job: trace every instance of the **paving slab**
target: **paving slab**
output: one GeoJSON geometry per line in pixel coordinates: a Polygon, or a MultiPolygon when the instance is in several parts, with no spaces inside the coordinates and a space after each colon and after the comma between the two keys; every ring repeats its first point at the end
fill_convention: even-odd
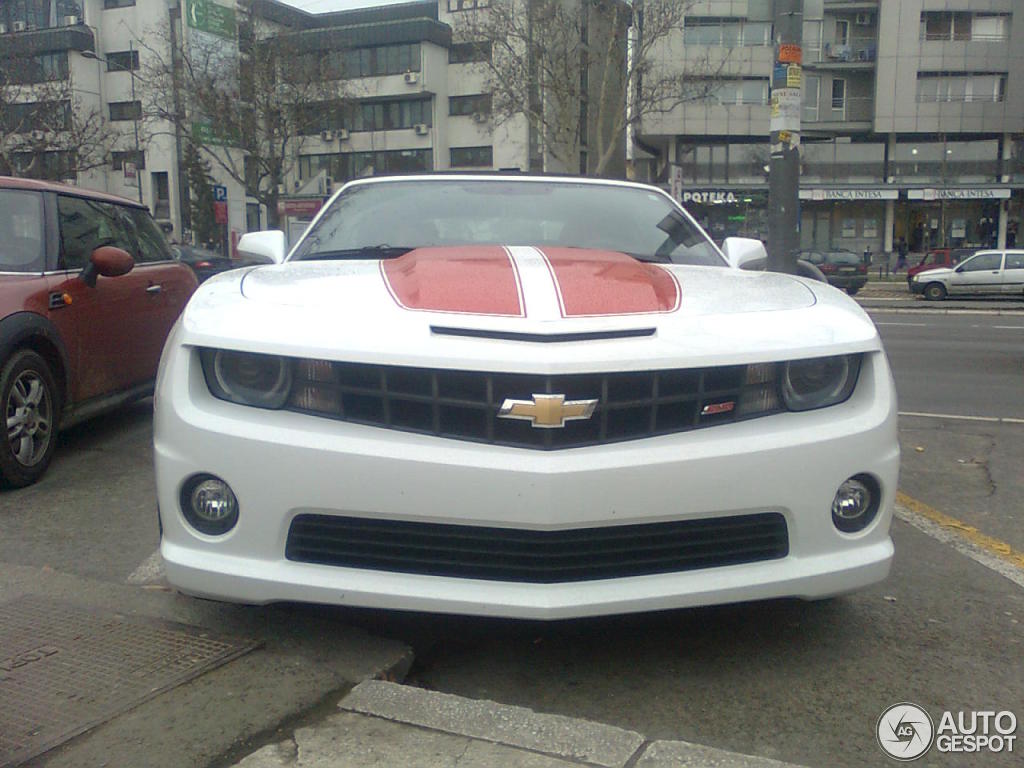
{"type": "Polygon", "coordinates": [[[683,741],[656,741],[648,746],[641,757],[635,764],[636,768],[798,768],[792,764],[765,758],[729,752],[683,741]]]}

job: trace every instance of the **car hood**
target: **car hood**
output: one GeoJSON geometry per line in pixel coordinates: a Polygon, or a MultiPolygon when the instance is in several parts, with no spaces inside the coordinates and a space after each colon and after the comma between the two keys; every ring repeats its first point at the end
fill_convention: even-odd
{"type": "Polygon", "coordinates": [[[851,345],[850,352],[877,347],[877,333],[860,307],[830,287],[791,276],[717,268],[643,263],[622,254],[578,249],[476,246],[416,249],[396,259],[288,263],[219,276],[204,284],[184,315],[183,328],[191,343],[307,356],[342,357],[370,362],[421,363],[453,367],[513,364],[523,369],[570,368],[600,362],[605,369],[629,369],[641,364],[679,363],[679,356],[722,362],[732,357],[778,359],[782,350],[835,354],[837,343],[851,345]]]}
{"type": "Polygon", "coordinates": [[[929,280],[939,277],[946,277],[952,275],[955,270],[947,267],[932,267],[922,270],[913,276],[916,278],[926,273],[929,280]]]}

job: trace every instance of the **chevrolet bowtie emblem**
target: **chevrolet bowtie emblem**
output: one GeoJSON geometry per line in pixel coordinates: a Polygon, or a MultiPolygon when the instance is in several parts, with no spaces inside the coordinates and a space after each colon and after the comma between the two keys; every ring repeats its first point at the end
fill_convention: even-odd
{"type": "Polygon", "coordinates": [[[566,401],[563,394],[533,394],[531,400],[504,399],[498,416],[502,418],[528,420],[534,428],[563,428],[566,421],[589,419],[595,410],[598,399],[566,401]]]}

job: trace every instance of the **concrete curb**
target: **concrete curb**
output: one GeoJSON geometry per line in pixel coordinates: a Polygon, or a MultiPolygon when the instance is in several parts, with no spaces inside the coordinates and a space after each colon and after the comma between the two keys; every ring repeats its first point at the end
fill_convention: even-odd
{"type": "Polygon", "coordinates": [[[476,739],[611,768],[621,768],[646,741],[641,734],[611,726],[557,715],[541,714],[525,708],[483,700],[476,700],[372,679],[358,684],[339,705],[341,709],[476,739]]]}
{"type": "Polygon", "coordinates": [[[575,763],[613,768],[624,768],[628,765],[645,768],[801,768],[793,764],[721,750],[683,741],[648,741],[642,734],[612,726],[564,716],[538,713],[526,708],[473,699],[376,680],[368,680],[357,685],[339,705],[340,710],[525,751],[505,755],[503,764],[509,766],[532,764],[530,756],[539,753],[575,763]],[[522,763],[512,759],[517,753],[523,757],[522,763]]]}

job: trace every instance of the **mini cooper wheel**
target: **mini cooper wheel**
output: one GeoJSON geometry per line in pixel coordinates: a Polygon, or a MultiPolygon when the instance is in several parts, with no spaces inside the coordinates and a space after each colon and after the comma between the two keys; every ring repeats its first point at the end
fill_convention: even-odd
{"type": "Polygon", "coordinates": [[[947,292],[944,286],[940,283],[929,283],[924,290],[924,295],[927,300],[933,301],[937,301],[945,299],[947,292]]]}
{"type": "Polygon", "coordinates": [[[36,482],[46,470],[55,448],[58,407],[57,392],[53,375],[48,364],[39,354],[30,350],[21,350],[13,354],[0,369],[0,399],[5,415],[5,439],[0,450],[0,482],[10,487],[23,487],[36,482]]]}

